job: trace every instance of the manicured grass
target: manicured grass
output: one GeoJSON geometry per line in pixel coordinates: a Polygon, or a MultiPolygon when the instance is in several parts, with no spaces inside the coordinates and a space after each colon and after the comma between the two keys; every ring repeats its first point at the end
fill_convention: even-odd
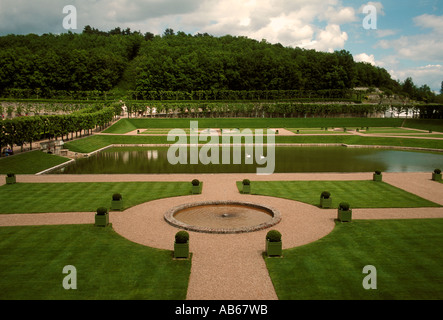
{"type": "Polygon", "coordinates": [[[197,118],[193,119],[189,118],[163,119],[137,118],[123,118],[104,132],[110,133],[125,133],[136,129],[145,128],[190,128],[190,121],[198,121],[199,128],[286,128],[310,128],[333,127],[377,127],[381,126],[386,127],[390,127],[401,126],[403,120],[395,118],[298,118],[197,118]]]}
{"type": "Polygon", "coordinates": [[[388,134],[399,133],[418,133],[419,131],[401,128],[389,128],[382,127],[378,128],[371,128],[368,130],[363,130],[362,133],[369,134],[373,134],[378,133],[376,134],[384,133],[388,134]]]}
{"type": "Polygon", "coordinates": [[[108,128],[103,131],[105,133],[109,133],[122,134],[133,131],[140,128],[136,127],[130,119],[123,118],[118,121],[110,127],[108,128]]]}
{"type": "MultiPolygon", "coordinates": [[[[393,208],[416,207],[439,207],[439,205],[383,182],[365,181],[251,181],[251,194],[279,197],[298,201],[318,206],[320,205],[320,194],[324,191],[330,191],[332,199],[332,207],[337,209],[340,202],[348,202],[352,208],[393,208]]],[[[241,181],[237,181],[238,191],[242,191],[241,181]]]]}
{"type": "Polygon", "coordinates": [[[284,250],[282,258],[269,258],[265,259],[270,275],[279,299],[285,300],[306,299],[350,299],[357,300],[370,299],[399,300],[430,299],[443,300],[443,219],[412,219],[410,220],[361,220],[350,223],[337,223],[333,231],[325,237],[315,242],[300,247],[284,250]],[[373,265],[376,269],[377,289],[364,289],[362,284],[365,277],[369,275],[362,272],[365,265],[373,265]]]}
{"type": "Polygon", "coordinates": [[[312,128],[288,128],[286,129],[296,134],[325,134],[325,135],[332,134],[350,134],[349,132],[339,131],[327,130],[323,130],[319,128],[316,129],[312,128]]]}
{"type": "MultiPolygon", "coordinates": [[[[332,135],[315,136],[303,135],[285,136],[275,135],[275,143],[313,144],[335,144],[339,143],[344,144],[369,145],[398,146],[401,147],[416,147],[438,149],[443,149],[443,140],[417,139],[400,138],[382,137],[370,137],[344,134],[342,135],[332,135]]],[[[168,141],[166,136],[139,135],[135,136],[113,135],[96,135],[66,143],[64,146],[74,152],[88,153],[94,151],[112,144],[173,144],[177,141],[168,141]]],[[[265,144],[267,142],[266,133],[263,138],[265,144]]],[[[202,141],[203,145],[208,141],[202,141]]]]}
{"type": "Polygon", "coordinates": [[[6,174],[10,172],[17,174],[34,174],[57,165],[61,164],[70,160],[66,158],[55,155],[45,153],[41,151],[37,150],[36,151],[28,152],[11,156],[0,158],[0,174],[6,174]]]}
{"type": "Polygon", "coordinates": [[[404,127],[409,128],[413,128],[425,130],[431,130],[441,132],[443,132],[443,119],[405,119],[402,125],[404,127]]]}
{"type": "Polygon", "coordinates": [[[121,237],[113,231],[111,227],[102,228],[91,225],[65,225],[57,226],[0,227],[0,299],[25,300],[82,300],[87,299],[120,300],[133,299],[178,300],[185,299],[191,267],[191,260],[173,260],[171,251],[154,249],[131,242],[121,237]],[[63,280],[68,274],[63,274],[63,268],[68,265],[75,266],[77,273],[77,289],[66,290],[63,286],[63,280]]]}
{"type": "Polygon", "coordinates": [[[120,193],[123,197],[125,209],[135,205],[156,199],[177,196],[190,195],[192,187],[191,182],[98,182],[96,183],[19,183],[11,185],[4,185],[0,187],[0,213],[32,213],[55,212],[92,212],[96,211],[98,207],[110,207],[112,196],[115,193],[120,193]]]}

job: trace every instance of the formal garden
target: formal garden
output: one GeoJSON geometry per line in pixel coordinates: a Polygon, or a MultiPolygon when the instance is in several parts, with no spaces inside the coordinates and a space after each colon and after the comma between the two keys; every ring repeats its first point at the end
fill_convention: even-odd
{"type": "MultiPolygon", "coordinates": [[[[66,114],[23,117],[2,121],[1,146],[15,146],[14,155],[0,158],[0,172],[4,177],[0,187],[0,278],[0,299],[124,299],[179,300],[202,296],[191,271],[207,257],[213,259],[214,253],[206,252],[204,241],[239,238],[245,245],[250,241],[255,247],[251,251],[257,265],[264,264],[272,284],[269,296],[284,300],[317,299],[442,299],[442,259],[443,249],[441,183],[443,124],[441,120],[352,117],[291,117],[279,117],[277,113],[263,117],[237,118],[235,111],[231,117],[217,117],[219,109],[210,114],[203,110],[197,118],[162,118],[121,116],[121,104],[109,104],[104,108],[87,105],[64,110],[66,114]],[[215,166],[189,168],[176,172],[169,167],[164,151],[176,142],[166,139],[171,129],[181,129],[191,139],[190,121],[198,121],[199,134],[212,127],[220,134],[225,130],[271,130],[275,139],[277,163],[298,162],[298,168],[277,167],[275,175],[260,176],[240,166],[226,172],[215,166]],[[201,201],[207,199],[252,201],[276,206],[282,221],[269,228],[253,232],[224,235],[182,230],[168,224],[163,218],[165,210],[180,204],[201,201]],[[363,269],[367,264],[377,267],[377,290],[367,290],[362,287],[363,269]],[[67,290],[61,285],[65,276],[61,269],[67,265],[76,266],[78,283],[76,290],[67,290]],[[62,152],[55,153],[39,149],[40,141],[64,140],[62,152]],[[137,168],[132,171],[99,171],[112,159],[114,167],[137,168]],[[91,171],[68,171],[84,160],[91,171]],[[134,159],[140,155],[153,171],[137,164],[134,159]],[[53,216],[66,218],[67,223],[50,223],[53,216]],[[320,231],[315,237],[309,238],[310,228],[316,229],[316,220],[320,231]],[[355,162],[364,163],[366,167],[352,167],[355,162]],[[409,159],[413,160],[397,163],[395,158],[409,159]],[[341,167],[333,167],[334,161],[345,164],[341,167]],[[332,148],[339,158],[333,161],[332,148]],[[303,162],[316,163],[317,167],[309,166],[303,162]],[[298,231],[306,238],[297,239],[298,231]],[[78,223],[72,217],[82,216],[78,223]],[[56,166],[58,171],[45,171],[56,166]]],[[[251,289],[246,299],[260,299],[251,289]]],[[[234,274],[222,284],[227,286],[236,279],[234,274]]],[[[239,139],[246,152],[246,135],[239,139]]],[[[261,110],[248,109],[252,115],[269,106],[261,106],[261,110]]],[[[226,269],[230,262],[223,257],[226,269]]],[[[215,289],[213,297],[219,298],[215,289]]]]}

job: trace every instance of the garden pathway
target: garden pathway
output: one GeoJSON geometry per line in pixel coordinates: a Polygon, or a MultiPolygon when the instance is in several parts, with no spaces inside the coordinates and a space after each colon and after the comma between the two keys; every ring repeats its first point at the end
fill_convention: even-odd
{"type": "MultiPolygon", "coordinates": [[[[128,181],[190,181],[196,177],[203,182],[203,193],[199,195],[185,196],[156,200],[135,206],[122,212],[110,212],[110,220],[116,232],[132,241],[156,248],[172,250],[174,235],[178,230],[165,222],[163,215],[169,208],[185,203],[210,200],[240,200],[262,204],[276,208],[282,214],[282,221],[274,227],[281,232],[284,248],[299,246],[316,240],[328,234],[334,227],[336,209],[322,209],[299,202],[278,198],[240,194],[236,188],[235,182],[245,178],[256,180],[370,180],[373,173],[319,173],[315,174],[295,173],[293,174],[275,174],[267,176],[258,176],[254,174],[192,174],[164,175],[47,175],[43,176],[27,175],[17,175],[17,182],[73,182],[128,181]]],[[[278,299],[276,295],[262,256],[267,229],[250,233],[230,235],[211,234],[190,232],[190,250],[193,256],[187,299],[238,300],[278,299]]],[[[443,205],[443,184],[430,180],[430,173],[383,173],[383,180],[393,185],[432,201],[443,205]]],[[[20,214],[0,215],[0,226],[22,225],[69,224],[94,223],[94,213],[44,213],[40,214],[20,214]]],[[[353,219],[443,218],[443,207],[438,208],[388,209],[354,209],[353,219]]]]}

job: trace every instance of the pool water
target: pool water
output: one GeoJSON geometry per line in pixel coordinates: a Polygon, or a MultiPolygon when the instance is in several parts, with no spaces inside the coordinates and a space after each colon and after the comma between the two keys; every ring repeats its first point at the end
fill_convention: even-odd
{"type": "MultiPolygon", "coordinates": [[[[443,168],[443,153],[420,152],[370,148],[324,147],[275,147],[275,173],[304,172],[373,172],[377,170],[384,172],[431,172],[436,168],[443,168]]],[[[167,155],[169,147],[152,147],[148,148],[132,147],[107,149],[88,158],[79,158],[76,162],[51,173],[72,174],[118,174],[141,173],[157,174],[176,173],[255,173],[258,166],[265,167],[266,164],[259,165],[254,158],[252,164],[245,164],[247,154],[243,148],[241,164],[233,164],[233,160],[228,164],[222,164],[220,151],[220,164],[204,164],[200,162],[196,164],[190,164],[188,151],[188,159],[187,164],[170,164],[167,155]]]]}

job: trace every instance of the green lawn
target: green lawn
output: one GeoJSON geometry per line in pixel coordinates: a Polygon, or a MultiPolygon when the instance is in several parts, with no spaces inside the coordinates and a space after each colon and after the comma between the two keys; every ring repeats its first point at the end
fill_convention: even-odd
{"type": "MultiPolygon", "coordinates": [[[[320,205],[320,194],[324,191],[329,191],[331,194],[333,207],[337,209],[340,202],[348,202],[352,208],[387,208],[420,207],[437,207],[441,206],[383,182],[377,182],[369,181],[251,181],[251,194],[279,197],[298,201],[318,206],[320,205]]],[[[237,181],[237,186],[240,192],[242,190],[241,181],[237,181]]]]}
{"type": "Polygon", "coordinates": [[[161,118],[157,119],[143,118],[123,118],[105,131],[107,133],[126,133],[137,129],[146,128],[190,128],[190,121],[198,121],[198,128],[279,128],[301,128],[342,127],[381,127],[390,127],[401,126],[403,120],[395,118],[384,119],[382,118],[194,118],[196,119],[184,118],[169,119],[161,118]]]}
{"type": "Polygon", "coordinates": [[[279,299],[286,300],[312,299],[316,300],[329,299],[348,299],[359,300],[368,299],[401,300],[430,299],[443,300],[443,219],[413,219],[409,220],[361,220],[350,223],[337,223],[335,229],[327,236],[313,243],[283,251],[283,258],[265,258],[266,264],[279,299]],[[362,283],[367,274],[362,273],[365,265],[373,265],[376,269],[377,289],[364,289],[362,283]]]}
{"type": "Polygon", "coordinates": [[[115,233],[111,227],[101,228],[90,225],[67,225],[57,226],[0,227],[0,300],[12,299],[16,300],[80,300],[89,299],[118,300],[135,299],[177,300],[186,299],[187,288],[191,265],[191,260],[173,260],[171,251],[154,249],[131,242],[115,233]],[[63,288],[63,279],[68,275],[62,273],[65,265],[75,266],[77,273],[77,289],[67,290],[63,288]]]}
{"type": "Polygon", "coordinates": [[[4,185],[0,187],[0,213],[4,214],[11,213],[32,213],[55,212],[94,212],[99,207],[110,207],[111,200],[114,193],[120,193],[123,197],[125,209],[138,204],[157,199],[175,196],[179,196],[191,194],[192,187],[191,182],[98,182],[96,183],[19,183],[11,185],[4,185]]]}
{"type": "MultiPolygon", "coordinates": [[[[317,136],[303,135],[285,136],[275,135],[275,143],[314,144],[312,143],[327,144],[336,144],[373,145],[408,147],[416,147],[438,149],[443,149],[443,140],[417,139],[400,138],[382,137],[372,137],[343,134],[341,135],[325,135],[317,136]]],[[[168,141],[166,136],[139,135],[135,136],[115,135],[96,135],[81,139],[66,143],[64,146],[74,152],[87,153],[94,151],[112,144],[173,144],[177,142],[176,140],[168,141]]],[[[267,140],[266,135],[264,135],[264,144],[267,140]]],[[[200,143],[207,143],[207,140],[200,143]]]]}
{"type": "Polygon", "coordinates": [[[57,165],[61,164],[70,160],[66,158],[55,155],[44,153],[46,152],[35,151],[19,154],[12,156],[4,157],[0,158],[0,174],[6,174],[10,172],[17,174],[34,174],[57,165]]]}

